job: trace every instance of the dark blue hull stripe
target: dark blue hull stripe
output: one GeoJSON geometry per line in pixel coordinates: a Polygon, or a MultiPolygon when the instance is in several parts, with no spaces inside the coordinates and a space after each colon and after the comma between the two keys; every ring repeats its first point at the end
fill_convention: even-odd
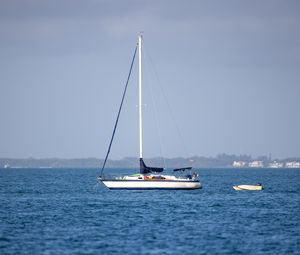
{"type": "Polygon", "coordinates": [[[108,188],[111,190],[187,190],[200,189],[203,187],[200,187],[196,188],[108,188]]]}
{"type": "Polygon", "coordinates": [[[198,183],[201,181],[195,181],[191,180],[189,181],[185,180],[187,181],[171,180],[121,180],[111,179],[107,179],[105,180],[101,180],[99,181],[106,182],[104,181],[117,182],[170,182],[187,183],[198,183]]]}

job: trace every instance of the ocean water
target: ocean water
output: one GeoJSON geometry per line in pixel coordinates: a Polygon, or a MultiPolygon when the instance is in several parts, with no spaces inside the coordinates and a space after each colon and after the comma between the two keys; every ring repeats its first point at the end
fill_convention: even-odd
{"type": "Polygon", "coordinates": [[[97,184],[96,177],[99,172],[95,169],[0,169],[0,254],[153,254],[300,254],[300,170],[276,169],[241,170],[235,169],[203,169],[198,172],[204,189],[188,191],[164,191],[160,190],[134,191],[108,190],[104,186],[97,184]],[[266,187],[264,191],[233,191],[232,185],[246,183],[258,183],[259,181],[266,187]]]}

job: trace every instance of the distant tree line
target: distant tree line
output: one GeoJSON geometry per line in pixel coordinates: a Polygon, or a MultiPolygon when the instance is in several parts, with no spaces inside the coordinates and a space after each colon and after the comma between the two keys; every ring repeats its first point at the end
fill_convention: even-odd
{"type": "MultiPolygon", "coordinates": [[[[190,158],[184,158],[180,157],[174,158],[162,158],[158,157],[154,158],[146,158],[145,160],[146,164],[154,166],[162,166],[168,168],[177,168],[186,166],[190,166],[204,168],[221,168],[232,167],[232,163],[235,161],[242,161],[249,162],[255,160],[259,160],[267,164],[275,160],[284,163],[290,161],[300,161],[300,157],[281,159],[272,159],[267,156],[261,156],[253,158],[249,155],[231,155],[223,153],[214,157],[194,156],[190,158]]],[[[0,168],[6,167],[39,168],[101,168],[103,163],[103,159],[91,158],[61,159],[63,158],[47,158],[43,159],[31,158],[22,159],[12,158],[0,158],[0,168]]],[[[138,158],[132,157],[128,157],[120,160],[108,160],[106,167],[109,168],[139,168],[139,162],[138,158]]]]}

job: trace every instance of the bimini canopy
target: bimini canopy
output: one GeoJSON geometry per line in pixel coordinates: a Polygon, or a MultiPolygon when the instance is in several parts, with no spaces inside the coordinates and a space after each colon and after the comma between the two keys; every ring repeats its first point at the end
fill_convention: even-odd
{"type": "Polygon", "coordinates": [[[190,170],[193,168],[191,167],[186,167],[182,168],[178,168],[173,170],[174,171],[181,171],[190,170]]]}

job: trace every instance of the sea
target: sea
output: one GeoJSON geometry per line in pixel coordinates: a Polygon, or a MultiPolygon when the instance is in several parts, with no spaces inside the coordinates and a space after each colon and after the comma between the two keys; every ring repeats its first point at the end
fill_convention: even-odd
{"type": "MultiPolygon", "coordinates": [[[[0,169],[0,254],[149,254],[300,254],[300,169],[198,169],[199,176],[204,188],[197,190],[147,190],[143,191],[121,190],[109,190],[97,181],[98,169],[11,169],[0,169]],[[232,186],[238,184],[255,184],[262,183],[265,188],[263,191],[234,191],[232,186]]],[[[134,173],[130,170],[107,169],[118,173],[134,173]]]]}

